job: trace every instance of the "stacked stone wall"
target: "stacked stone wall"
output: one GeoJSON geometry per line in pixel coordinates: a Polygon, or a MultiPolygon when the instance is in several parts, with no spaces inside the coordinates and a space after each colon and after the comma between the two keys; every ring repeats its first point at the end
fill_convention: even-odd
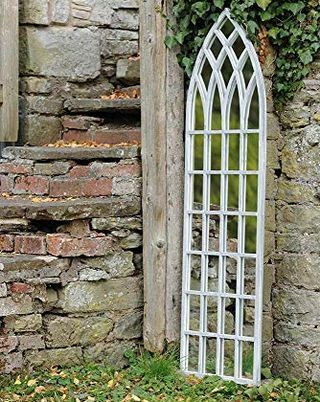
{"type": "Polygon", "coordinates": [[[285,108],[280,114],[281,128],[280,165],[276,203],[276,225],[277,229],[276,248],[276,285],[273,292],[274,340],[273,355],[274,371],[286,377],[297,377],[320,382],[319,364],[320,360],[320,334],[319,330],[320,282],[319,254],[320,250],[319,222],[320,210],[319,192],[320,162],[320,62],[316,61],[313,65],[311,76],[304,82],[304,87],[285,108]]]}
{"type": "Polygon", "coordinates": [[[139,345],[142,335],[143,294],[142,268],[141,174],[138,146],[115,146],[111,148],[104,147],[88,148],[9,147],[4,150],[0,168],[1,173],[0,226],[0,372],[8,372],[25,367],[49,367],[59,365],[76,365],[88,361],[106,360],[110,363],[120,365],[124,363],[123,352],[139,345]]]}
{"type": "MultiPolygon", "coordinates": [[[[68,100],[100,99],[113,93],[116,88],[139,91],[139,63],[139,19],[138,0],[20,0],[20,129],[19,140],[21,144],[38,145],[53,143],[62,139],[66,141],[84,141],[109,142],[109,129],[121,128],[125,130],[128,120],[124,114],[120,120],[91,110],[71,110],[73,116],[91,116],[80,126],[69,120],[70,110],[67,105],[68,100]]],[[[121,143],[126,141],[127,133],[124,131],[121,143]]]]}

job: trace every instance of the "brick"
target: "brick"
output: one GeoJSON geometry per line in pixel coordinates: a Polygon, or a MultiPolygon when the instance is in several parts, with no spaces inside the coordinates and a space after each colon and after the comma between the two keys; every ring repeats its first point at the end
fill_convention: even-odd
{"type": "Polygon", "coordinates": [[[70,257],[83,256],[102,256],[108,254],[114,247],[114,242],[113,238],[107,236],[95,237],[85,237],[80,239],[71,237],[67,235],[61,234],[48,234],[47,237],[47,242],[48,250],[49,254],[56,256],[70,257]]]}
{"type": "Polygon", "coordinates": [[[14,163],[7,162],[9,163],[1,163],[0,166],[0,172],[2,173],[21,174],[27,174],[32,172],[32,165],[30,164],[21,164],[16,162],[14,163]]]}
{"type": "Polygon", "coordinates": [[[27,194],[44,195],[48,193],[49,189],[49,182],[47,178],[39,176],[27,176],[25,177],[17,177],[15,180],[14,188],[13,192],[16,194],[27,194]]]}
{"type": "Polygon", "coordinates": [[[140,143],[141,141],[141,133],[140,129],[122,130],[104,130],[96,130],[93,134],[93,141],[100,143],[116,144],[125,143],[131,143],[136,141],[140,143]]]}
{"type": "Polygon", "coordinates": [[[11,293],[24,294],[32,293],[34,290],[33,286],[29,285],[25,283],[12,283],[10,287],[10,291],[11,293]]]}
{"type": "Polygon", "coordinates": [[[13,188],[13,180],[11,177],[4,175],[0,175],[0,194],[5,193],[11,193],[13,188]]]}
{"type": "Polygon", "coordinates": [[[107,196],[111,195],[112,181],[106,178],[99,179],[95,179],[90,179],[60,180],[55,180],[51,182],[50,187],[50,196],[54,197],[77,196],[75,197],[100,196],[107,196]]]}
{"type": "Polygon", "coordinates": [[[34,167],[34,173],[36,174],[52,176],[57,175],[62,175],[67,173],[70,169],[72,165],[71,162],[55,161],[57,162],[49,163],[36,163],[34,167]]]}
{"type": "Polygon", "coordinates": [[[41,255],[45,255],[46,253],[46,239],[44,236],[36,235],[23,235],[19,236],[16,236],[15,241],[15,252],[18,253],[22,254],[41,255]]]}
{"type": "Polygon", "coordinates": [[[9,252],[13,251],[14,245],[14,236],[6,234],[2,234],[4,235],[0,235],[0,252],[9,252]]]}
{"type": "Polygon", "coordinates": [[[97,124],[101,124],[103,121],[103,119],[93,117],[79,116],[75,117],[69,116],[64,116],[62,120],[62,124],[64,128],[70,129],[81,130],[87,130],[93,125],[97,124]]]}
{"type": "Polygon", "coordinates": [[[90,227],[89,220],[74,220],[72,221],[60,226],[57,231],[61,233],[67,233],[74,237],[84,237],[89,236],[91,231],[90,227]]]}
{"type": "Polygon", "coordinates": [[[86,142],[93,141],[93,138],[92,133],[91,133],[87,130],[69,129],[69,130],[63,133],[63,140],[66,142],[70,142],[75,141],[80,143],[82,142],[86,142]]]}
{"type": "Polygon", "coordinates": [[[90,167],[88,166],[75,166],[70,170],[69,175],[70,177],[77,178],[84,178],[89,176],[90,174],[90,167]]]}
{"type": "Polygon", "coordinates": [[[70,142],[74,141],[79,142],[79,143],[92,141],[92,135],[88,130],[70,129],[69,130],[63,133],[63,140],[66,142],[70,142]]]}

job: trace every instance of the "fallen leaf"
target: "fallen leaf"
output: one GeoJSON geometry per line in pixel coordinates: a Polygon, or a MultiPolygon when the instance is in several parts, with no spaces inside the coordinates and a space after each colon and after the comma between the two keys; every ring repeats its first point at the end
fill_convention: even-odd
{"type": "Polygon", "coordinates": [[[27,386],[31,386],[30,387],[36,384],[37,382],[37,380],[33,379],[32,379],[28,381],[27,386]]]}
{"type": "Polygon", "coordinates": [[[45,391],[47,389],[43,386],[39,386],[35,388],[35,393],[41,393],[45,391]]]}

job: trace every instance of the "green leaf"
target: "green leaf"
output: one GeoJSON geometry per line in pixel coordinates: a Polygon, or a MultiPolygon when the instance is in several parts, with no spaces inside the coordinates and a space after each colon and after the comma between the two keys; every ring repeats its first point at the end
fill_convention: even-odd
{"type": "Polygon", "coordinates": [[[249,33],[253,34],[257,32],[259,29],[259,27],[255,21],[248,21],[247,24],[247,28],[249,33]]]}
{"type": "Polygon", "coordinates": [[[272,374],[270,368],[263,368],[261,371],[262,374],[264,378],[268,379],[272,378],[272,374]]]}
{"type": "Polygon", "coordinates": [[[306,65],[312,62],[313,61],[313,57],[311,51],[309,50],[307,50],[303,52],[299,55],[302,62],[306,65]]]}
{"type": "Polygon", "coordinates": [[[272,0],[256,0],[256,4],[264,10],[266,10],[267,7],[271,4],[272,0]]]}
{"type": "Polygon", "coordinates": [[[177,43],[175,37],[173,36],[166,36],[165,41],[165,45],[170,49],[172,49],[176,44],[177,43]]]}
{"type": "Polygon", "coordinates": [[[213,2],[216,7],[222,9],[224,6],[224,0],[214,0],[213,2]]]}
{"type": "Polygon", "coordinates": [[[180,44],[184,44],[183,43],[185,37],[185,33],[183,32],[178,32],[175,37],[176,41],[180,44]]]}
{"type": "Polygon", "coordinates": [[[279,32],[279,29],[277,28],[273,28],[269,29],[268,33],[269,37],[274,38],[272,39],[276,39],[279,32]]]}
{"type": "Polygon", "coordinates": [[[291,3],[287,2],[283,4],[283,8],[286,10],[290,11],[295,15],[299,13],[305,6],[306,5],[302,2],[295,2],[291,3]]]}

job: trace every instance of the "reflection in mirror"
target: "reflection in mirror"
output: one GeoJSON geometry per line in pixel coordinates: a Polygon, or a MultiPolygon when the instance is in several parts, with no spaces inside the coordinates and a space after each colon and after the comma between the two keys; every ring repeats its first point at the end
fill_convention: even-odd
{"type": "MultiPolygon", "coordinates": [[[[236,130],[240,130],[240,102],[239,93],[237,87],[236,87],[233,93],[233,95],[231,91],[232,96],[232,100],[230,104],[229,128],[230,130],[234,129],[236,130]]],[[[234,151],[233,148],[232,151],[234,151]]]]}
{"type": "Polygon", "coordinates": [[[189,255],[190,267],[190,290],[199,291],[201,290],[201,256],[199,255],[189,255]]]}
{"type": "Polygon", "coordinates": [[[228,140],[229,151],[228,160],[228,170],[239,170],[240,168],[240,164],[239,166],[240,160],[239,161],[240,155],[240,135],[238,134],[230,134],[227,136],[228,140]]]}
{"type": "Polygon", "coordinates": [[[245,253],[252,253],[252,254],[256,253],[257,241],[257,219],[258,218],[249,216],[245,218],[245,253]]]}
{"type": "Polygon", "coordinates": [[[247,154],[246,165],[245,170],[253,170],[257,171],[259,168],[259,134],[257,133],[251,133],[246,135],[247,141],[247,154]]]}
{"type": "Polygon", "coordinates": [[[206,87],[207,90],[209,85],[209,84],[212,73],[212,68],[208,60],[209,59],[206,59],[203,67],[201,75],[203,80],[206,87]]]}
{"type": "Polygon", "coordinates": [[[194,214],[190,216],[192,227],[191,247],[191,251],[201,251],[202,249],[202,215],[200,214],[194,214]]]}
{"type": "MultiPolygon", "coordinates": [[[[207,338],[206,341],[206,373],[208,374],[212,374],[212,375],[216,374],[216,345],[217,343],[215,338],[207,338]]],[[[214,332],[216,331],[211,331],[214,332]]]]}
{"type": "Polygon", "coordinates": [[[257,89],[255,89],[255,90],[252,97],[250,108],[249,119],[248,124],[248,128],[250,129],[254,129],[256,130],[259,126],[259,99],[257,89]]]}
{"type": "Polygon", "coordinates": [[[223,369],[223,374],[227,376],[234,376],[234,360],[235,342],[232,340],[224,340],[223,342],[224,346],[224,350],[223,369]]]}
{"type": "Polygon", "coordinates": [[[203,207],[203,175],[195,174],[197,175],[193,175],[193,209],[196,210],[201,210],[203,207]]]}
{"type": "Polygon", "coordinates": [[[195,336],[188,336],[188,342],[189,346],[188,351],[188,370],[190,371],[194,371],[194,372],[198,371],[198,367],[199,349],[199,337],[195,336]]]}
{"type": "Polygon", "coordinates": [[[228,210],[230,211],[234,210],[238,210],[239,206],[239,175],[228,175],[228,210]]]}
{"type": "Polygon", "coordinates": [[[251,212],[256,212],[258,207],[258,175],[247,175],[246,178],[246,201],[245,199],[246,207],[246,211],[251,212]]]}
{"type": "Polygon", "coordinates": [[[222,148],[221,150],[222,143],[221,136],[220,134],[218,135],[211,135],[210,138],[211,159],[211,170],[215,170],[217,171],[221,170],[221,158],[222,148]]]}
{"type": "MultiPolygon", "coordinates": [[[[211,116],[211,130],[220,130],[222,129],[221,116],[221,105],[219,93],[217,86],[214,95],[211,116]]],[[[215,141],[217,137],[213,136],[213,141],[215,141]]]]}
{"type": "Polygon", "coordinates": [[[198,89],[196,90],[195,99],[195,125],[194,129],[197,130],[204,130],[204,109],[201,97],[198,89]]]}
{"type": "Polygon", "coordinates": [[[189,328],[190,331],[199,331],[200,329],[200,296],[190,295],[189,298],[189,303],[190,303],[189,307],[190,311],[189,328]]]}
{"type": "Polygon", "coordinates": [[[221,176],[219,175],[211,175],[210,178],[210,209],[211,211],[215,211],[220,209],[220,205],[221,197],[220,199],[221,183],[221,176]]]}
{"type": "Polygon", "coordinates": [[[193,135],[194,151],[194,162],[193,169],[202,171],[204,167],[204,159],[203,155],[204,151],[204,135],[200,134],[196,134],[198,135],[193,135]]]}
{"type": "Polygon", "coordinates": [[[252,342],[242,342],[242,347],[241,345],[242,351],[242,378],[251,379],[253,378],[253,374],[254,356],[254,343],[252,342]]]}

